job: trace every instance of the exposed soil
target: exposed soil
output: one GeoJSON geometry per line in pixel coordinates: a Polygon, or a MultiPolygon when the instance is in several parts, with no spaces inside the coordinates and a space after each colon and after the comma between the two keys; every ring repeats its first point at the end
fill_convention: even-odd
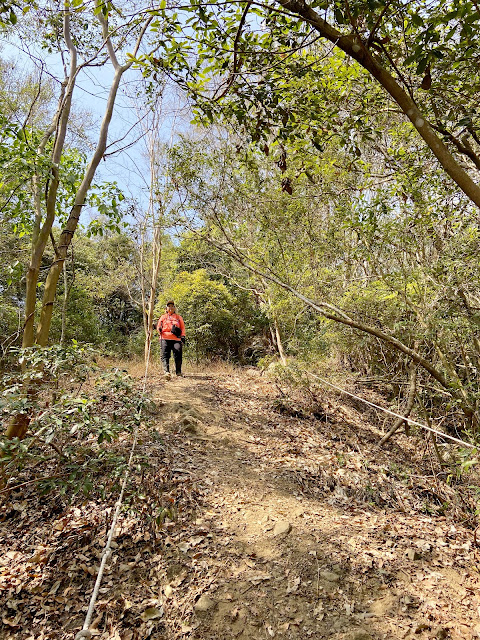
{"type": "MultiPolygon", "coordinates": [[[[140,443],[139,454],[158,462],[158,483],[149,484],[148,491],[162,495],[163,515],[149,526],[139,526],[140,516],[136,512],[124,514],[96,610],[94,635],[103,639],[181,638],[206,639],[322,638],[357,640],[396,638],[468,639],[480,637],[480,600],[474,518],[469,518],[467,506],[455,509],[458,494],[439,479],[427,442],[402,436],[379,451],[380,425],[359,406],[342,404],[327,393],[319,395],[315,408],[286,401],[274,384],[254,369],[227,373],[193,374],[164,383],[158,376],[150,382],[160,412],[140,443]]],[[[19,516],[2,523],[8,554],[2,559],[9,610],[4,609],[2,638],[73,638],[81,627],[93,584],[109,514],[90,504],[79,504],[55,514],[51,507],[41,524],[19,516]]]]}

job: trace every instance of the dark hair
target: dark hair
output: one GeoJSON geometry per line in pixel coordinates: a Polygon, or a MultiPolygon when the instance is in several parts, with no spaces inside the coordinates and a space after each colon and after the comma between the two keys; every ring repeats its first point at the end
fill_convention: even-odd
{"type": "Polygon", "coordinates": [[[166,302],[166,303],[167,308],[170,304],[171,305],[175,306],[175,304],[173,300],[170,300],[166,302]]]}

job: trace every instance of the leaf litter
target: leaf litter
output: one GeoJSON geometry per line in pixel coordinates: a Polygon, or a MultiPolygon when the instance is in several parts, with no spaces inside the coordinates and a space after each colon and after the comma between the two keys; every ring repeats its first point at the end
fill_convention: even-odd
{"type": "MultiPolygon", "coordinates": [[[[480,637],[479,560],[469,495],[461,488],[450,487],[434,476],[427,444],[421,452],[418,441],[401,436],[379,451],[377,425],[355,408],[324,393],[320,420],[301,400],[292,397],[293,415],[276,409],[277,387],[252,370],[182,378],[169,387],[169,401],[158,402],[162,410],[141,436],[141,454],[149,457],[150,469],[137,469],[131,488],[144,497],[128,504],[121,518],[94,615],[93,634],[99,639],[195,638],[199,640],[233,638],[331,638],[335,640],[362,640],[386,638],[449,638],[456,640],[480,637]],[[273,534],[277,523],[283,523],[281,536],[273,534]]],[[[3,626],[0,637],[9,639],[72,638],[82,626],[111,517],[114,494],[102,503],[75,499],[71,504],[54,495],[40,496],[31,488],[13,495],[1,506],[0,588],[3,626]]],[[[152,379],[152,394],[163,397],[163,383],[152,379]]]]}

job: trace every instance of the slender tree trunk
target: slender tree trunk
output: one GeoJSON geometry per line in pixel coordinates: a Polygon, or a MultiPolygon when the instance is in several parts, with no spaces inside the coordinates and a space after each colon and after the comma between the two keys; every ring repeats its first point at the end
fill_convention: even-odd
{"type": "MultiPolygon", "coordinates": [[[[32,237],[32,246],[30,263],[26,279],[26,291],[25,318],[22,339],[22,348],[31,347],[34,343],[34,333],[37,286],[40,268],[46,245],[52,229],[56,211],[56,200],[59,183],[59,165],[64,146],[77,70],[77,52],[71,40],[70,25],[70,12],[67,8],[64,13],[63,24],[63,35],[70,53],[70,65],[69,76],[63,81],[55,115],[52,121],[46,130],[37,149],[38,156],[42,155],[50,138],[55,132],[55,140],[51,157],[51,171],[45,198],[45,211],[43,211],[42,202],[41,178],[39,173],[35,173],[32,179],[33,189],[33,201],[35,213],[32,237]]],[[[16,437],[23,438],[27,432],[31,417],[30,412],[16,414],[7,426],[6,436],[10,438],[16,437]]],[[[25,380],[24,385],[24,391],[28,404],[33,404],[38,394],[38,386],[31,380],[25,380]]]]}
{"type": "MultiPolygon", "coordinates": [[[[158,101],[152,109],[151,118],[144,130],[148,141],[147,147],[150,169],[149,200],[148,209],[143,227],[140,251],[140,277],[145,337],[144,350],[145,363],[147,362],[155,330],[154,325],[154,312],[162,255],[162,243],[165,211],[166,185],[164,187],[162,196],[160,196],[159,163],[159,136],[161,112],[161,101],[158,101]],[[151,221],[152,236],[151,245],[151,276],[148,288],[146,275],[147,271],[144,258],[146,243],[146,235],[149,228],[149,221],[151,221]]],[[[170,145],[172,141],[174,128],[172,128],[170,145]]]]}
{"type": "Polygon", "coordinates": [[[287,362],[287,361],[281,337],[278,323],[276,318],[275,317],[273,321],[274,323],[274,327],[276,339],[276,342],[280,358],[283,365],[286,366],[287,362]]]}
{"type": "MultiPolygon", "coordinates": [[[[147,218],[151,215],[153,226],[153,233],[151,249],[152,253],[152,267],[150,284],[150,288],[148,294],[148,305],[145,305],[146,292],[145,289],[145,270],[142,264],[142,295],[144,311],[145,337],[144,357],[147,364],[152,342],[154,330],[153,324],[154,320],[154,310],[158,280],[162,254],[163,209],[163,205],[160,199],[156,194],[159,187],[158,180],[158,163],[157,159],[158,135],[158,129],[157,114],[154,114],[153,129],[150,137],[148,151],[149,155],[150,169],[149,210],[147,218]],[[159,214],[156,218],[156,210],[159,214]]],[[[142,256],[144,249],[144,243],[142,243],[142,256]]]]}
{"type": "Polygon", "coordinates": [[[268,285],[264,277],[262,278],[262,283],[265,294],[262,294],[263,303],[267,305],[271,322],[270,328],[274,343],[283,366],[286,366],[287,361],[282,341],[276,314],[270,295],[268,293],[268,285]]]}
{"type": "Polygon", "coordinates": [[[23,328],[22,347],[29,347],[33,345],[34,341],[34,324],[35,318],[36,298],[39,269],[34,266],[31,261],[26,277],[26,288],[25,311],[25,319],[23,328]]]}
{"type": "Polygon", "coordinates": [[[405,425],[405,429],[408,435],[409,428],[408,423],[405,419],[409,416],[413,408],[415,400],[417,388],[417,365],[412,361],[409,368],[410,369],[409,376],[409,385],[407,399],[407,403],[404,412],[404,416],[401,418],[397,418],[394,424],[385,436],[384,435],[378,444],[381,446],[386,443],[402,425],[405,425]]]}
{"type": "Polygon", "coordinates": [[[155,228],[152,246],[153,261],[152,268],[152,276],[146,313],[145,350],[145,363],[147,361],[153,339],[154,327],[154,311],[159,272],[160,268],[162,252],[162,229],[160,225],[155,228]]]}
{"type": "Polygon", "coordinates": [[[39,272],[46,245],[52,229],[55,216],[55,206],[59,180],[58,167],[63,150],[71,106],[72,96],[75,85],[77,66],[77,52],[71,41],[70,32],[70,12],[66,11],[64,17],[64,36],[69,48],[71,58],[69,76],[65,78],[62,84],[55,114],[50,124],[45,131],[37,149],[37,153],[40,157],[44,152],[47,144],[53,134],[56,133],[51,159],[52,166],[51,175],[47,192],[44,213],[42,205],[42,180],[39,173],[35,173],[32,179],[33,193],[33,202],[35,214],[32,236],[31,258],[26,280],[26,292],[25,319],[22,340],[22,347],[29,347],[34,345],[34,335],[36,299],[39,272]]]}
{"type": "Polygon", "coordinates": [[[269,327],[271,342],[275,350],[278,350],[277,347],[275,331],[273,326],[270,322],[269,325],[269,327]]]}

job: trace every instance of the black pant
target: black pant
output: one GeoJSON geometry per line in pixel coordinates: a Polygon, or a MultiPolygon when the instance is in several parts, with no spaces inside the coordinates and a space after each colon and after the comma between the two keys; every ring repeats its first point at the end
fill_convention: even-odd
{"type": "Polygon", "coordinates": [[[165,372],[169,372],[170,357],[172,350],[175,364],[175,369],[177,375],[181,374],[182,362],[182,348],[183,346],[181,341],[173,340],[169,340],[161,339],[161,358],[163,366],[165,372]]]}

